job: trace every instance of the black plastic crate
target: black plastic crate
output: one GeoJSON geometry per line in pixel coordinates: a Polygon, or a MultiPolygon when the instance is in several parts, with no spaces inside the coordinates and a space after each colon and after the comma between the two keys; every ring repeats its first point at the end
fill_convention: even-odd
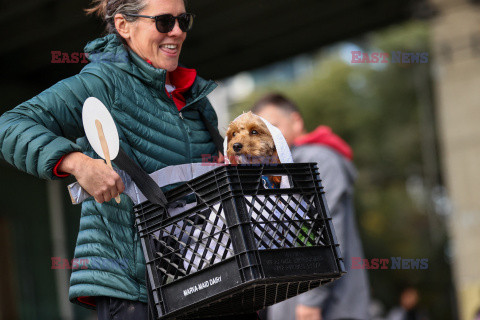
{"type": "Polygon", "coordinates": [[[166,210],[147,201],[134,207],[137,228],[140,235],[147,265],[147,278],[155,317],[161,319],[189,319],[232,314],[250,313],[284,300],[339,278],[345,271],[326,203],[316,164],[312,163],[297,164],[221,166],[165,193],[169,204],[184,204],[193,199],[193,203],[187,204],[184,212],[174,215],[171,210],[166,210]],[[291,188],[279,189],[264,189],[262,176],[279,176],[290,181],[291,188]]]}

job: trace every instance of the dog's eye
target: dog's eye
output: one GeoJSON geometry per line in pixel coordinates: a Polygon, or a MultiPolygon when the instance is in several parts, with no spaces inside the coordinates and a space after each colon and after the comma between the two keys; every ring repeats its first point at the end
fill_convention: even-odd
{"type": "Polygon", "coordinates": [[[236,134],[234,131],[232,135],[234,138],[236,134]]]}
{"type": "Polygon", "coordinates": [[[255,135],[259,133],[255,130],[252,130],[251,133],[253,135],[255,135]]]}

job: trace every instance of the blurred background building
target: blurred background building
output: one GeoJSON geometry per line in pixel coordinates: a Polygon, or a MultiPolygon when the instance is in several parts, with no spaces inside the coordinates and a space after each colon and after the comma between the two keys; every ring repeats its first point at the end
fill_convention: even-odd
{"type": "Polygon", "coordinates": [[[438,113],[439,135],[442,150],[443,172],[453,206],[453,213],[449,223],[449,227],[455,282],[457,288],[460,314],[462,319],[472,319],[480,308],[480,271],[477,267],[480,263],[480,247],[475,244],[480,243],[480,197],[476,194],[480,189],[480,168],[478,164],[480,155],[480,92],[477,88],[480,84],[480,49],[480,8],[477,1],[434,0],[434,4],[438,10],[438,16],[431,21],[431,32],[432,48],[436,61],[433,69],[435,82],[436,101],[435,105],[438,113]]]}
{"type": "MultiPolygon", "coordinates": [[[[220,119],[220,130],[224,131],[230,119],[249,107],[258,96],[272,90],[279,91],[296,100],[307,120],[307,128],[312,129],[321,123],[329,125],[352,145],[359,174],[357,186],[357,213],[367,258],[388,258],[395,257],[428,259],[428,270],[370,270],[369,274],[374,298],[386,311],[397,305],[399,294],[405,285],[417,287],[421,303],[432,319],[472,319],[480,307],[480,232],[480,201],[475,191],[480,190],[480,170],[477,164],[480,156],[480,108],[477,101],[480,97],[480,5],[474,0],[359,0],[355,1],[297,0],[246,0],[238,2],[203,0],[187,2],[197,18],[184,46],[181,60],[185,66],[196,68],[202,77],[218,80],[220,86],[210,97],[220,119]],[[389,63],[352,63],[352,51],[390,53],[389,63]],[[427,62],[392,61],[393,52],[426,54],[427,62]]],[[[0,319],[91,319],[92,313],[68,302],[69,264],[63,269],[52,269],[52,256],[71,262],[79,224],[79,208],[71,206],[65,186],[73,180],[47,182],[33,178],[0,161],[0,283],[0,319]]],[[[85,17],[82,10],[90,5],[87,0],[27,0],[22,2],[0,1],[0,27],[4,31],[0,54],[0,114],[12,108],[62,79],[79,73],[84,63],[52,63],[52,50],[68,53],[81,52],[86,43],[103,34],[103,27],[96,19],[85,17]]]]}

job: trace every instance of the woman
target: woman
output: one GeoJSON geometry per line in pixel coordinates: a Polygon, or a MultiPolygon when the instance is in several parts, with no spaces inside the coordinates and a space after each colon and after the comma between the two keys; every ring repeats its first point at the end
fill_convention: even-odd
{"type": "Polygon", "coordinates": [[[122,194],[120,204],[110,200],[122,192],[124,186],[119,176],[95,155],[86,138],[82,125],[81,112],[84,101],[91,96],[98,98],[107,106],[117,125],[122,149],[149,174],[166,166],[201,161],[201,154],[213,154],[216,149],[204,124],[200,119],[200,112],[216,127],[218,118],[206,97],[215,87],[215,83],[198,77],[195,70],[178,67],[178,60],[186,34],[193,22],[193,15],[187,14],[183,0],[100,0],[88,11],[102,17],[106,23],[108,35],[90,42],[85,49],[91,61],[80,73],[60,82],[0,117],[0,156],[19,169],[44,179],[53,179],[73,175],[84,189],[95,197],[83,203],[75,254],[75,259],[86,259],[91,262],[84,268],[72,270],[69,299],[73,302],[98,310],[99,319],[145,319],[147,314],[147,294],[145,284],[145,262],[134,222],[131,200],[122,194]],[[118,268],[112,268],[112,263],[97,263],[100,261],[117,262],[118,268]]]}

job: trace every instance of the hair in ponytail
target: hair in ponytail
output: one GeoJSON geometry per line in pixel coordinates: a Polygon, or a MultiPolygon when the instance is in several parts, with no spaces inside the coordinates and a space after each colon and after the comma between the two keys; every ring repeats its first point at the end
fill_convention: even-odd
{"type": "Polygon", "coordinates": [[[95,15],[101,18],[106,24],[106,32],[109,34],[118,34],[115,27],[114,18],[116,14],[124,14],[125,20],[132,22],[138,18],[125,15],[126,14],[137,14],[146,7],[146,0],[92,0],[92,7],[85,9],[86,15],[95,15]]]}

